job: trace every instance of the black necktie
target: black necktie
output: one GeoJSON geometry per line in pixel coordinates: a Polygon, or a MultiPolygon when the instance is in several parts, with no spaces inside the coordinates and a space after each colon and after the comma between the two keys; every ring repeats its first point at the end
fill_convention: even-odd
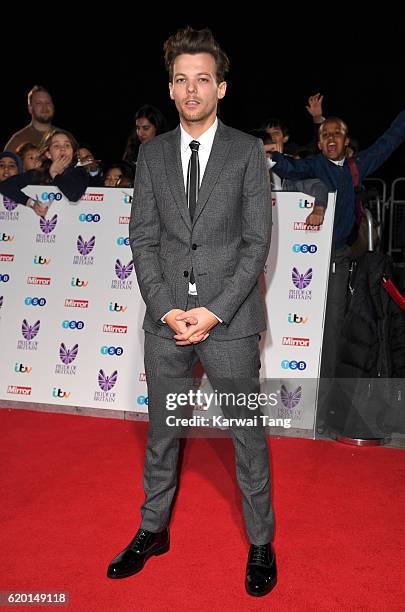
{"type": "MultiPolygon", "coordinates": [[[[192,140],[189,145],[192,151],[188,166],[187,181],[187,201],[191,220],[192,222],[195,213],[196,205],[198,198],[200,171],[199,164],[198,151],[200,144],[198,141],[192,140]]],[[[193,270],[191,270],[190,279],[190,283],[195,284],[195,279],[193,270]]]]}
{"type": "Polygon", "coordinates": [[[198,141],[193,140],[189,145],[192,151],[188,166],[187,183],[187,201],[191,220],[193,220],[194,215],[198,198],[199,184],[199,176],[200,172],[198,155],[198,151],[200,144],[198,141]]]}

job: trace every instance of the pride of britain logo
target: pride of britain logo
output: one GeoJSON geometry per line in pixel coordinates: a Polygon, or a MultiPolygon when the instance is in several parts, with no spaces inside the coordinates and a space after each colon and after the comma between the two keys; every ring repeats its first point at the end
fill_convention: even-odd
{"type": "Polygon", "coordinates": [[[113,403],[115,400],[116,394],[112,390],[117,382],[118,376],[118,371],[116,370],[111,373],[111,375],[106,374],[103,369],[100,369],[98,373],[98,384],[101,391],[96,390],[94,396],[94,400],[97,401],[113,403]]]}
{"type": "Polygon", "coordinates": [[[57,222],[57,214],[56,214],[50,219],[45,219],[41,217],[39,221],[41,230],[45,234],[49,234],[53,232],[56,226],[57,222]]]}
{"type": "MultiPolygon", "coordinates": [[[[5,221],[18,221],[19,217],[19,212],[15,210],[17,208],[18,204],[5,196],[3,196],[2,199],[5,210],[0,210],[0,220],[5,221]]],[[[1,201],[1,195],[0,198],[1,201]]]]}
{"type": "Polygon", "coordinates": [[[77,239],[76,244],[79,255],[75,255],[73,259],[73,264],[82,265],[93,265],[94,261],[94,256],[89,254],[94,250],[96,239],[94,235],[86,241],[80,234],[77,239]]]}
{"type": "Polygon", "coordinates": [[[12,211],[17,207],[17,203],[10,199],[4,196],[3,197],[3,204],[7,211],[12,211]]]}
{"type": "Polygon", "coordinates": [[[76,365],[71,363],[76,359],[79,351],[79,346],[80,345],[76,344],[69,348],[62,342],[59,348],[59,356],[61,363],[57,363],[55,369],[55,374],[76,375],[76,365]]]}
{"type": "Polygon", "coordinates": [[[280,397],[282,405],[278,407],[278,417],[283,418],[293,418],[297,420],[301,419],[302,415],[302,410],[298,406],[300,402],[302,395],[302,387],[300,386],[290,392],[283,383],[280,389],[280,397]]]}
{"type": "Polygon", "coordinates": [[[111,288],[113,289],[130,290],[132,287],[132,280],[127,280],[132,273],[134,266],[132,259],[127,265],[121,263],[120,259],[116,259],[115,266],[115,273],[118,279],[119,280],[113,279],[111,283],[111,288]]]}
{"type": "Polygon", "coordinates": [[[36,243],[56,243],[56,235],[52,233],[55,229],[57,224],[58,217],[56,213],[54,216],[48,219],[40,217],[39,222],[40,228],[42,233],[38,233],[36,237],[36,243]]]}
{"type": "Polygon", "coordinates": [[[313,271],[311,267],[304,273],[300,273],[296,267],[293,267],[292,272],[292,282],[295,288],[289,290],[289,299],[294,300],[312,300],[312,291],[307,289],[312,280],[312,273],[313,271]]]}
{"type": "Polygon", "coordinates": [[[37,336],[40,329],[40,319],[31,325],[25,318],[22,322],[21,330],[24,340],[18,340],[17,345],[17,349],[26,350],[37,350],[38,346],[38,341],[33,339],[37,336]]]}

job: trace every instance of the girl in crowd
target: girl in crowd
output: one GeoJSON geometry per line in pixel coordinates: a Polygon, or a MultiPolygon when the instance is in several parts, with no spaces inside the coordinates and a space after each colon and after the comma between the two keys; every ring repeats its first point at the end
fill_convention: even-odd
{"type": "Polygon", "coordinates": [[[134,171],[132,165],[124,161],[122,162],[114,163],[109,166],[106,171],[104,181],[104,187],[132,187],[134,180],[134,171]]]}
{"type": "Polygon", "coordinates": [[[103,186],[104,182],[103,169],[102,171],[101,160],[96,159],[89,145],[85,143],[79,143],[78,148],[77,154],[78,160],[78,166],[83,166],[86,170],[88,174],[89,178],[89,187],[98,186],[103,186]]]}
{"type": "Polygon", "coordinates": [[[135,113],[135,123],[134,128],[128,139],[124,155],[122,159],[135,165],[137,160],[138,152],[140,145],[158,135],[167,131],[167,126],[166,121],[161,111],[151,105],[144,105],[135,113]]]}
{"type": "Polygon", "coordinates": [[[22,159],[24,171],[36,169],[41,166],[41,162],[39,158],[40,154],[39,147],[29,142],[26,142],[17,147],[16,152],[18,156],[22,159]]]}
{"type": "Polygon", "coordinates": [[[23,166],[21,158],[15,153],[11,151],[6,150],[0,153],[0,182],[4,181],[10,177],[18,174],[23,171],[23,166]]]}
{"type": "Polygon", "coordinates": [[[22,190],[29,185],[53,185],[59,189],[68,200],[76,202],[82,197],[88,185],[88,175],[84,167],[75,167],[77,160],[77,143],[73,135],[64,130],[56,129],[47,135],[40,150],[41,167],[27,171],[12,177],[0,183],[0,193],[20,204],[30,206],[38,215],[45,216],[48,208],[42,205],[38,198],[34,200],[26,195],[22,190]]]}

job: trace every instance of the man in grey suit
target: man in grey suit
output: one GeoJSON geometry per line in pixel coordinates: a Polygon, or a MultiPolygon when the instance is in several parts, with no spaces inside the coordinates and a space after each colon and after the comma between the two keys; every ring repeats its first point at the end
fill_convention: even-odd
{"type": "MultiPolygon", "coordinates": [[[[165,59],[169,74],[169,90],[180,116],[180,126],[171,132],[158,136],[141,147],[138,159],[130,226],[130,240],[139,286],[147,308],[143,326],[145,333],[145,370],[148,384],[149,430],[144,473],[145,501],[143,505],[141,526],[131,543],[110,564],[107,575],[111,578],[124,578],[141,570],[149,557],[167,552],[169,548],[168,521],[177,482],[176,476],[179,447],[179,428],[168,426],[167,395],[187,392],[191,386],[193,365],[199,358],[214,389],[234,397],[251,397],[259,394],[259,333],[265,329],[265,317],[258,281],[268,254],[271,232],[271,196],[268,173],[261,141],[226,126],[217,119],[217,105],[226,93],[225,76],[229,68],[229,60],[208,29],[197,31],[188,27],[169,38],[165,44],[165,59]]],[[[235,450],[237,477],[242,496],[245,524],[250,543],[245,585],[249,594],[258,596],[267,594],[276,584],[276,563],[272,544],[274,524],[270,495],[270,477],[267,442],[264,427],[235,424],[230,427],[235,450]]],[[[226,418],[247,415],[249,408],[225,402],[220,406],[226,418]]]]}

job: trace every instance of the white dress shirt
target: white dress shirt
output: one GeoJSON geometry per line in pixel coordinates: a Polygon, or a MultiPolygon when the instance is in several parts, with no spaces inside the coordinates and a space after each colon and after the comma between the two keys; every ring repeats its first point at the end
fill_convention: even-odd
{"type": "MultiPolygon", "coordinates": [[[[194,140],[198,141],[200,144],[198,152],[199,158],[200,174],[200,187],[202,181],[211,151],[215,135],[218,125],[217,117],[213,124],[202,134],[197,138],[192,137],[180,123],[181,137],[181,158],[183,174],[184,186],[185,192],[187,189],[187,180],[188,166],[192,151],[189,145],[194,140]]],[[[197,291],[196,284],[189,283],[189,295],[197,295],[197,291]]],[[[214,312],[212,314],[222,323],[222,321],[214,312]]],[[[165,323],[165,318],[168,314],[167,312],[161,320],[165,323]]]]}
{"type": "MultiPolygon", "coordinates": [[[[198,152],[200,171],[200,187],[205,171],[206,167],[211,151],[215,135],[218,125],[217,117],[213,124],[197,139],[188,134],[180,123],[181,137],[181,157],[185,192],[187,188],[187,175],[189,162],[192,152],[189,145],[193,140],[197,140],[200,144],[198,152]]],[[[189,294],[193,295],[197,295],[197,291],[196,284],[189,283],[189,294]]]]}

